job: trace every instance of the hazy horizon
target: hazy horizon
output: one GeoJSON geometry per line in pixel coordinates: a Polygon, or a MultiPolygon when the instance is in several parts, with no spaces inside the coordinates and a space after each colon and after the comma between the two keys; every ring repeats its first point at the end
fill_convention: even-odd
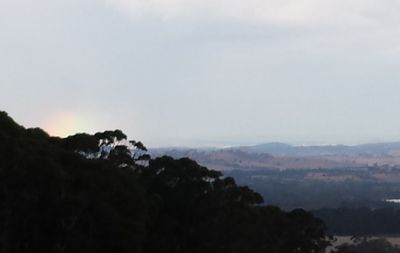
{"type": "Polygon", "coordinates": [[[41,127],[53,135],[65,136],[77,132],[93,133],[107,129],[121,129],[133,139],[139,140],[151,147],[178,146],[225,146],[280,142],[299,145],[322,144],[353,144],[400,141],[400,73],[398,69],[400,62],[400,3],[388,0],[350,1],[284,0],[216,1],[178,0],[36,0],[0,0],[0,92],[1,109],[27,127],[41,127]]]}

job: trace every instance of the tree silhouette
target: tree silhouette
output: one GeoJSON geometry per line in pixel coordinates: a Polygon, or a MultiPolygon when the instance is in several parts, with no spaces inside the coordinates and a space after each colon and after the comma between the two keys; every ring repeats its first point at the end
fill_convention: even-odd
{"type": "Polygon", "coordinates": [[[0,253],[39,252],[83,252],[87,253],[110,252],[177,253],[230,252],[234,253],[283,252],[309,253],[321,252],[329,242],[322,222],[303,210],[297,210],[287,213],[276,207],[262,206],[263,200],[259,194],[245,186],[238,186],[233,178],[223,176],[221,172],[208,169],[187,158],[175,159],[168,157],[150,159],[146,148],[141,142],[127,141],[127,137],[121,130],[107,131],[91,135],[82,133],[64,138],[51,137],[41,129],[27,129],[17,124],[4,112],[0,112],[0,253]]]}
{"type": "Polygon", "coordinates": [[[149,168],[144,168],[141,175],[147,190],[153,197],[159,205],[159,213],[150,233],[150,236],[145,248],[147,252],[270,252],[322,252],[329,244],[329,239],[325,234],[325,227],[322,222],[303,210],[298,210],[286,213],[275,207],[261,207],[262,199],[260,195],[247,187],[237,186],[233,178],[224,178],[220,172],[208,169],[187,158],[176,160],[170,157],[162,157],[150,161],[149,168]]]}

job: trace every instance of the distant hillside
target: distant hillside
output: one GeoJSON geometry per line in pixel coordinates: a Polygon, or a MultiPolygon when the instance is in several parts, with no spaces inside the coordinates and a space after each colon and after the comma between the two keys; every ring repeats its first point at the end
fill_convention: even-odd
{"type": "Polygon", "coordinates": [[[152,149],[150,151],[153,156],[157,156],[168,155],[176,158],[185,157],[189,157],[208,167],[221,170],[242,169],[302,169],[355,168],[376,165],[400,165],[400,142],[394,142],[392,143],[383,143],[367,144],[351,146],[341,145],[297,146],[281,143],[269,143],[252,146],[232,147],[231,148],[215,149],[166,148],[152,149]]]}
{"type": "Polygon", "coordinates": [[[154,156],[169,155],[175,157],[189,157],[210,168],[223,171],[225,175],[232,176],[240,185],[249,185],[262,195],[267,203],[283,207],[288,210],[299,208],[304,208],[308,210],[323,208],[356,207],[382,208],[388,206],[384,199],[400,199],[400,143],[384,143],[349,146],[340,145],[334,146],[295,146],[279,143],[270,143],[256,146],[226,148],[222,149],[161,149],[151,150],[154,156]]]}
{"type": "Polygon", "coordinates": [[[389,155],[395,152],[400,151],[400,142],[392,142],[390,143],[377,143],[358,145],[351,146],[341,145],[324,145],[302,146],[295,146],[287,144],[281,143],[269,143],[252,146],[239,147],[241,150],[252,153],[268,153],[277,156],[308,156],[345,155],[349,156],[354,155],[389,155]]]}

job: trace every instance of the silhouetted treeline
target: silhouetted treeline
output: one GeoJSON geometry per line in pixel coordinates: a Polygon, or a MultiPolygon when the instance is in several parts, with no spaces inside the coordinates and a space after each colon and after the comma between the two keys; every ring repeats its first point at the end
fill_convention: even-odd
{"type": "MultiPolygon", "coordinates": [[[[373,209],[386,207],[391,205],[384,202],[385,199],[393,199],[400,198],[400,184],[397,182],[383,182],[377,181],[373,174],[378,172],[384,175],[385,173],[384,169],[372,167],[361,169],[306,169],[286,170],[280,171],[275,169],[265,170],[239,170],[227,171],[226,174],[235,178],[238,183],[250,186],[264,197],[266,204],[279,206],[284,209],[289,210],[296,208],[303,208],[306,210],[313,210],[323,208],[353,208],[368,207],[373,209]],[[320,178],[313,178],[316,174],[320,178]]],[[[398,174],[398,168],[391,172],[395,178],[398,174]]],[[[389,179],[392,175],[388,173],[384,176],[389,179]]]]}
{"type": "Polygon", "coordinates": [[[400,209],[392,208],[385,208],[372,210],[368,208],[358,208],[354,209],[348,208],[340,208],[336,209],[321,209],[312,211],[313,214],[323,220],[326,224],[330,232],[336,235],[389,235],[400,234],[400,209]]]}
{"type": "Polygon", "coordinates": [[[0,253],[45,252],[137,252],[174,253],[235,252],[303,253],[322,252],[329,243],[324,224],[310,213],[300,209],[285,212],[276,207],[261,206],[262,197],[247,187],[237,186],[232,177],[225,177],[219,172],[208,169],[189,159],[174,159],[166,156],[152,160],[146,153],[146,148],[141,142],[129,141],[124,133],[118,130],[101,132],[93,135],[79,134],[64,139],[52,137],[40,129],[26,129],[15,123],[5,112],[0,112],[0,253]]]}

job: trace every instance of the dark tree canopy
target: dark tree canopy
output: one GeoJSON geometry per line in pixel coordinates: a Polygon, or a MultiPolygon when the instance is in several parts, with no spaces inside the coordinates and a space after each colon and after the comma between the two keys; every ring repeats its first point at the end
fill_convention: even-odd
{"type": "Polygon", "coordinates": [[[79,133],[81,134],[77,134],[73,135],[61,140],[62,144],[64,148],[73,151],[79,151],[87,153],[96,153],[100,151],[99,144],[99,139],[95,136],[83,133],[79,133]]]}
{"type": "Polygon", "coordinates": [[[260,195],[246,186],[238,186],[233,178],[223,176],[221,172],[208,169],[187,158],[175,159],[168,157],[150,159],[145,146],[141,142],[127,141],[127,137],[121,130],[107,131],[91,135],[82,133],[64,138],[51,137],[40,128],[27,129],[17,124],[4,112],[0,113],[0,253],[39,252],[75,252],[110,252],[189,253],[217,252],[248,253],[266,252],[305,253],[322,252],[330,241],[325,235],[325,225],[309,213],[302,210],[285,212],[276,207],[262,206],[263,201],[260,195]]]}

